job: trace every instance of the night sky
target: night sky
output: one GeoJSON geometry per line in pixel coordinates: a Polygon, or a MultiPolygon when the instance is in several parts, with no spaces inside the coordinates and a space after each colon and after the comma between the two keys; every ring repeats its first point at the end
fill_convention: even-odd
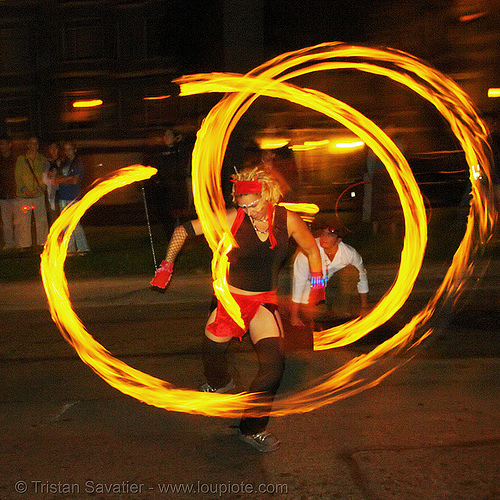
{"type": "Polygon", "coordinates": [[[266,29],[264,42],[266,47],[273,48],[276,52],[292,50],[328,41],[341,41],[349,43],[360,43],[365,40],[369,28],[371,11],[364,4],[372,4],[377,2],[365,2],[358,0],[325,1],[319,0],[279,0],[267,3],[265,22],[266,29]]]}
{"type": "MultiPolygon", "coordinates": [[[[267,57],[327,41],[341,41],[349,43],[363,43],[371,30],[371,15],[374,9],[374,3],[380,8],[382,2],[369,2],[358,0],[272,0],[264,1],[263,16],[264,31],[263,42],[267,57]]],[[[164,14],[158,18],[158,35],[161,39],[162,51],[173,54],[183,71],[208,71],[223,68],[223,0],[169,0],[164,2],[164,14]]]]}

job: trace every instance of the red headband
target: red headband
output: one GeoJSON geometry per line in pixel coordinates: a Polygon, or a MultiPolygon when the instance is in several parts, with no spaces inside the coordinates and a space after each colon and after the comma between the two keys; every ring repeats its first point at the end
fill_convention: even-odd
{"type": "Polygon", "coordinates": [[[234,193],[236,196],[244,194],[253,193],[262,193],[262,184],[256,180],[250,181],[243,181],[231,180],[235,185],[234,193]]]}

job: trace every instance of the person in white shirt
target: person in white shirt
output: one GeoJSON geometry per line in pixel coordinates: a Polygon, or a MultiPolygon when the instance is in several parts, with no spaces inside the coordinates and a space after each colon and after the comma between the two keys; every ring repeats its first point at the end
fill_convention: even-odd
{"type": "MultiPolygon", "coordinates": [[[[368,300],[367,296],[369,290],[366,270],[361,257],[354,248],[344,243],[342,239],[345,234],[345,229],[338,225],[329,225],[322,230],[321,234],[316,240],[321,256],[323,272],[323,278],[327,281],[338,271],[349,265],[355,266],[359,273],[359,280],[357,284],[357,289],[360,297],[362,313],[368,309],[368,300]]],[[[311,286],[310,281],[310,272],[307,257],[299,251],[295,257],[293,269],[291,320],[292,326],[305,326],[299,315],[301,305],[309,303],[311,286]]]]}

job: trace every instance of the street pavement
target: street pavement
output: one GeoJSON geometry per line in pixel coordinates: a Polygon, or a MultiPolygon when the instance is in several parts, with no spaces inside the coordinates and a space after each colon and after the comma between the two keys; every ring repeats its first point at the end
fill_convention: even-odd
{"type": "MultiPolygon", "coordinates": [[[[41,282],[2,283],[0,319],[3,332],[0,344],[1,389],[0,499],[67,499],[256,498],[371,500],[423,500],[500,500],[500,422],[499,261],[480,263],[468,287],[451,313],[442,314],[435,340],[431,337],[411,359],[403,353],[387,361],[387,367],[406,362],[374,388],[308,413],[272,418],[269,428],[283,443],[276,452],[264,455],[237,440],[233,427],[235,420],[163,411],[121,394],[99,378],[75,354],[50,319],[41,282]]],[[[117,357],[143,371],[159,377],[179,387],[194,388],[203,381],[200,353],[203,326],[212,291],[209,274],[175,275],[166,294],[154,293],[144,276],[79,280],[68,283],[73,306],[90,332],[117,357]]],[[[341,349],[315,352],[292,343],[287,353],[287,366],[280,394],[292,393],[371,349],[397,331],[431,297],[446,272],[446,266],[425,264],[404,312],[361,341],[341,349]]],[[[231,345],[230,356],[238,390],[247,387],[256,367],[251,346],[248,341],[231,345]]],[[[372,305],[380,299],[397,275],[397,265],[369,267],[372,305]]],[[[285,276],[280,285],[285,321],[289,282],[285,276]]]]}

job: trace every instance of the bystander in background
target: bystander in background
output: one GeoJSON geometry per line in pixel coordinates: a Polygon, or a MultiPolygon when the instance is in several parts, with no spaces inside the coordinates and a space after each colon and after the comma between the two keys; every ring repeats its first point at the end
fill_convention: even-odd
{"type": "MultiPolygon", "coordinates": [[[[63,146],[64,157],[60,172],[53,180],[58,187],[58,192],[59,204],[61,211],[70,204],[79,198],[81,194],[81,185],[84,174],[84,166],[82,162],[76,155],[77,150],[74,144],[70,142],[65,142],[63,146]]],[[[84,231],[79,221],[70,237],[68,248],[68,255],[83,255],[90,251],[84,231]]]]}
{"type": "MultiPolygon", "coordinates": [[[[365,183],[363,211],[363,221],[371,221],[373,234],[377,235],[382,228],[389,228],[391,236],[395,236],[397,227],[403,225],[403,215],[399,197],[392,180],[383,162],[376,156],[374,152],[370,149],[368,153],[366,163],[367,171],[364,177],[365,183]]],[[[405,150],[404,146],[398,136],[396,127],[390,123],[384,127],[384,131],[393,141],[404,155],[405,150]]]]}
{"type": "Polygon", "coordinates": [[[61,148],[57,142],[52,142],[47,149],[47,161],[48,159],[47,169],[44,173],[43,180],[47,187],[47,198],[48,204],[47,209],[49,225],[53,223],[59,214],[58,199],[57,195],[58,187],[55,179],[61,172],[62,159],[61,154],[61,148]]]}
{"type": "Polygon", "coordinates": [[[189,209],[192,202],[192,195],[190,179],[190,150],[189,145],[185,143],[182,136],[169,127],[163,133],[161,148],[147,157],[145,163],[156,168],[158,172],[146,183],[148,195],[154,206],[153,213],[163,225],[167,238],[170,238],[177,223],[182,219],[189,219],[189,209]]]}
{"type": "Polygon", "coordinates": [[[274,177],[278,183],[283,194],[282,201],[289,202],[295,202],[297,197],[296,188],[298,184],[298,173],[295,161],[293,156],[293,152],[286,146],[275,149],[265,149],[249,148],[247,157],[246,165],[252,165],[256,161],[260,161],[265,171],[274,177]]]}
{"type": "Polygon", "coordinates": [[[15,249],[18,245],[16,240],[18,239],[14,229],[14,225],[16,205],[15,158],[12,152],[12,141],[8,136],[0,136],[0,204],[3,232],[3,250],[15,249]]]}
{"type": "Polygon", "coordinates": [[[43,182],[43,175],[47,168],[47,160],[39,151],[39,142],[37,137],[33,136],[27,140],[27,150],[25,154],[21,154],[17,159],[15,169],[16,190],[17,196],[15,215],[15,226],[18,237],[18,244],[19,248],[25,249],[32,246],[32,213],[35,219],[36,235],[36,244],[40,247],[44,245],[48,234],[48,225],[45,201],[45,186],[43,182]]]}

